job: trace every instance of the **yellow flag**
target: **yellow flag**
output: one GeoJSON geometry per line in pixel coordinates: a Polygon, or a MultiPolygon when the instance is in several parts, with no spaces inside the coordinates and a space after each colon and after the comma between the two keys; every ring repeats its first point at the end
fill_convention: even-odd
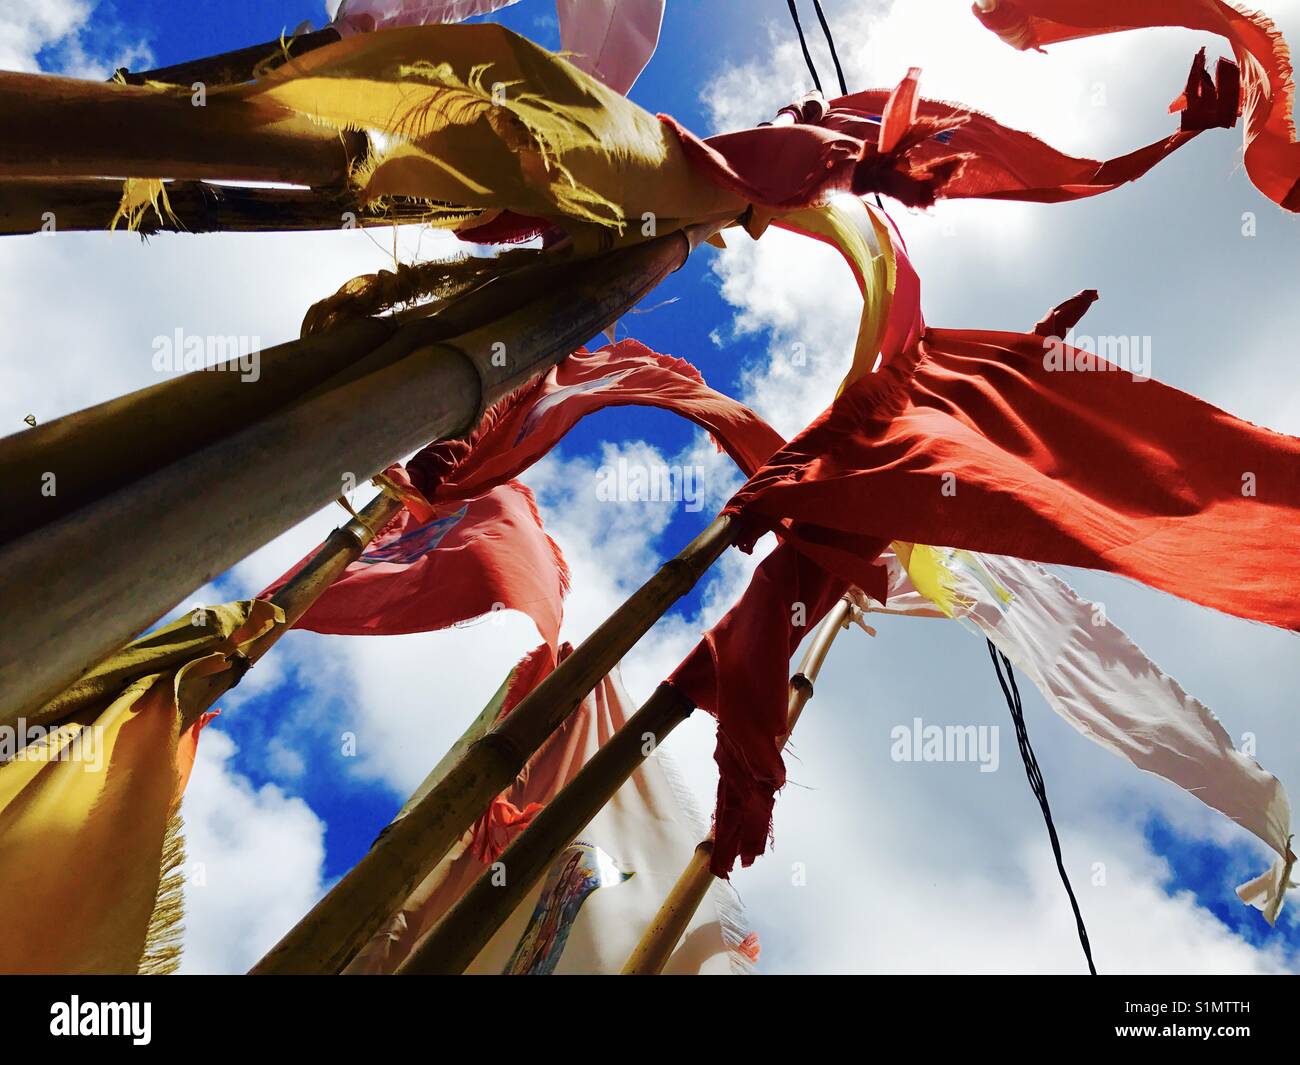
{"type": "Polygon", "coordinates": [[[675,134],[655,117],[558,56],[497,25],[488,23],[404,28],[357,35],[296,58],[250,84],[220,89],[210,94],[209,104],[231,97],[264,108],[269,122],[289,111],[341,129],[365,129],[385,133],[393,143],[356,178],[364,201],[398,195],[481,209],[504,208],[565,223],[574,238],[584,225],[611,231],[628,240],[644,239],[690,222],[733,218],[745,210],[745,201],[709,181],[689,164],[675,134]]]}
{"type": "Polygon", "coordinates": [[[21,751],[0,749],[7,761],[0,771],[0,973],[98,974],[170,971],[178,961],[182,850],[177,809],[192,767],[198,733],[209,716],[195,712],[194,682],[231,668],[229,656],[284,621],[280,609],[265,601],[248,601],[209,609],[197,639],[189,618],[142,639],[98,668],[59,705],[77,709],[49,730],[20,721],[15,728],[21,751]],[[160,672],[138,673],[152,663],[171,661],[178,646],[191,656],[184,663],[160,672]],[[115,694],[93,698],[107,684],[115,694]]]}

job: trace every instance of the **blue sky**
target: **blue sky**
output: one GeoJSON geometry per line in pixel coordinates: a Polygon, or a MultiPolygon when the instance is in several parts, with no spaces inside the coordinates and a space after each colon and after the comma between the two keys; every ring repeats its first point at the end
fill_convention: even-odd
{"type": "MultiPolygon", "coordinates": [[[[790,762],[792,785],[778,802],[776,851],[735,880],[764,942],[766,971],[1078,971],[1072,924],[982,642],[941,623],[881,618],[879,638],[834,653],[790,762]],[[990,779],[940,766],[902,767],[888,760],[882,736],[915,713],[937,722],[1001,724],[1003,768],[990,779]],[[788,887],[792,861],[827,871],[801,895],[788,887]]],[[[1239,170],[1239,134],[1216,132],[1203,137],[1136,186],[1074,206],[965,204],[897,217],[922,275],[928,321],[943,325],[1021,329],[1080,287],[1100,287],[1103,299],[1084,322],[1095,332],[1153,336],[1156,375],[1265,425],[1300,432],[1294,373],[1296,224],[1255,193],[1239,170]],[[1259,236],[1241,239],[1242,212],[1258,212],[1259,236]]],[[[233,886],[242,874],[259,884],[246,909],[196,894],[190,904],[195,967],[238,969],[358,857],[535,636],[511,620],[499,634],[481,628],[391,641],[294,634],[240,686],[206,736],[187,808],[195,849],[233,886]],[[247,813],[247,840],[200,812],[199,802],[220,800],[247,813]],[[370,746],[360,761],[337,756],[339,729],[354,729],[370,746]],[[253,915],[256,903],[291,881],[280,911],[253,915]]],[[[154,238],[86,234],[55,249],[31,236],[0,247],[0,276],[12,280],[13,299],[71,278],[97,331],[49,316],[6,315],[19,323],[0,349],[10,407],[48,418],[149,382],[133,361],[150,336],[176,327],[286,339],[307,303],[385,260],[371,236],[154,238]],[[24,350],[54,340],[70,352],[85,342],[107,346],[94,362],[71,354],[38,379],[22,363],[24,350]]],[[[1291,914],[1272,932],[1231,891],[1268,863],[1253,841],[1171,788],[1126,766],[1077,735],[1024,685],[1028,721],[1101,969],[1295,969],[1300,930],[1291,914]],[[1099,861],[1112,871],[1110,890],[1090,888],[1089,872],[1099,861]]],[[[853,87],[892,83],[911,63],[924,64],[923,91],[972,103],[1084,154],[1118,154],[1160,134],[1198,35],[1167,33],[1138,63],[1135,43],[1088,44],[1044,62],[974,38],[963,1],[914,3],[827,2],[853,87]],[[1098,83],[1111,94],[1101,109],[1085,103],[1098,83]]],[[[698,366],[712,385],[750,402],[783,431],[793,432],[828,402],[852,344],[853,288],[844,265],[781,234],[696,255],[619,329],[698,366]],[[796,341],[814,351],[813,369],[793,379],[783,358],[796,341]]],[[[623,408],[588,418],[528,477],[578,579],[566,635],[575,641],[704,523],[735,480],[724,464],[709,459],[709,504],[698,514],[671,505],[615,514],[590,502],[591,471],[617,454],[699,457],[695,428],[662,412],[623,408]]],[[[1255,732],[1263,764],[1300,789],[1295,697],[1300,674],[1295,638],[1206,612],[1109,577],[1070,573],[1163,667],[1220,714],[1234,736],[1255,732]]],[[[761,119],[808,86],[782,0],[670,0],[659,53],[630,95],[704,134],[761,119]]],[[[34,58],[44,69],[109,69],[126,54],[138,70],[269,39],[305,20],[324,23],[322,2],[24,1],[67,10],[67,31],[50,30],[34,58]]],[[[729,558],[655,630],[624,668],[634,695],[644,696],[742,587],[752,560],[729,558]]],[[[335,507],[196,594],[194,601],[251,595],[341,519],[335,507]]],[[[709,724],[693,720],[673,742],[705,804],[712,785],[709,724]]],[[[551,4],[524,0],[498,18],[548,47],[559,43],[551,4]]],[[[1300,33],[1300,9],[1265,3],[1292,37],[1300,33]]]]}

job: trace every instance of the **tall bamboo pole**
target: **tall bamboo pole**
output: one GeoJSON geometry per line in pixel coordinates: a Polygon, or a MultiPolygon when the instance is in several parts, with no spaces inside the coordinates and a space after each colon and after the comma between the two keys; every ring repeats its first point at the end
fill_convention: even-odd
{"type": "Polygon", "coordinates": [[[270,120],[266,111],[239,100],[205,99],[200,106],[189,92],[87,81],[45,74],[0,72],[0,176],[177,178],[275,182],[320,187],[345,188],[352,161],[366,152],[365,136],[348,136],[289,112],[270,120]]]}
{"type": "MultiPolygon", "coordinates": [[[[627,311],[685,259],[694,238],[679,232],[558,271],[563,282],[497,319],[447,340],[438,319],[345,325],[340,368],[294,396],[280,397],[255,421],[245,411],[262,405],[261,390],[282,388],[275,378],[239,383],[233,374],[198,372],[0,441],[0,509],[13,532],[0,549],[0,617],[19,618],[0,643],[0,726],[43,704],[206,582],[338,496],[346,479],[358,484],[429,441],[470,431],[487,405],[540,374],[627,311]],[[196,420],[192,428],[167,403],[175,394],[187,396],[196,420]],[[139,447],[126,447],[114,431],[141,439],[139,447]],[[204,401],[214,393],[227,398],[215,406],[204,401]],[[52,496],[41,486],[57,482],[52,496]]],[[[512,291],[510,277],[464,299],[476,314],[502,307],[494,293],[512,291]]],[[[284,346],[298,353],[330,347],[331,334],[284,346]]],[[[519,283],[543,287],[544,276],[519,283]]],[[[459,301],[447,310],[455,323],[459,301]]]]}
{"type": "Polygon", "coordinates": [[[322,29],[225,52],[169,66],[134,73],[122,68],[117,72],[124,84],[143,85],[152,81],[188,86],[200,81],[209,87],[226,84],[238,84],[252,79],[259,68],[284,57],[292,58],[340,40],[342,35],[332,25],[322,29]]]}
{"type": "MultiPolygon", "coordinates": [[[[621,975],[657,975],[661,973],[715,880],[710,868],[712,837],[699,845],[626,963],[621,975]]],[[[787,730],[779,743],[784,748],[813,692],[814,684],[836,635],[851,621],[853,606],[847,598],[841,600],[828,614],[814,636],[789,684],[787,730]]]]}
{"type": "Polygon", "coordinates": [[[227,670],[192,683],[189,707],[191,719],[209,708],[223,695],[237,685],[245,673],[269,651],[363,552],[374,537],[402,508],[402,502],[392,494],[381,493],[345,523],[333,530],[315,554],[270,600],[284,612],[285,623],[270,630],[251,644],[245,653],[246,664],[243,670],[227,670]]]}
{"type": "MultiPolygon", "coordinates": [[[[360,206],[350,191],[235,186],[183,179],[165,184],[171,217],[158,218],[149,210],[141,219],[136,232],[147,235],[159,232],[189,233],[322,231],[338,230],[347,225],[367,227],[420,222],[431,214],[427,204],[398,199],[380,209],[360,206]]],[[[121,179],[89,177],[0,177],[0,236],[50,232],[106,231],[117,213],[124,189],[121,179]]]]}
{"type": "Polygon", "coordinates": [[[504,719],[466,751],[440,782],[382,836],[356,866],[250,971],[254,974],[334,974],[407,897],[500,792],[515,779],[529,758],[674,602],[689,591],[735,537],[734,522],[721,516],[667,563],[604,622],[504,719]]]}
{"type": "Polygon", "coordinates": [[[645,760],[647,748],[657,747],[694,709],[690,702],[667,682],[660,685],[644,705],[598,750],[569,783],[552,798],[498,859],[506,874],[504,884],[482,874],[432,928],[397,971],[398,975],[458,974],[464,971],[564,849],[645,760]]]}
{"type": "MultiPolygon", "coordinates": [[[[498,859],[506,872],[506,884],[481,875],[420,942],[398,971],[400,975],[460,973],[464,971],[569,843],[627,780],[642,762],[693,709],[671,684],[662,683],[653,695],[538,814],[498,859]]],[[[815,676],[850,606],[843,602],[832,609],[811,644],[796,677],[805,678],[798,686],[792,681],[788,721],[796,720],[811,692],[811,677],[815,676]]],[[[712,882],[707,863],[712,841],[706,841],[697,850],[691,864],[704,868],[703,891],[712,882]]]]}

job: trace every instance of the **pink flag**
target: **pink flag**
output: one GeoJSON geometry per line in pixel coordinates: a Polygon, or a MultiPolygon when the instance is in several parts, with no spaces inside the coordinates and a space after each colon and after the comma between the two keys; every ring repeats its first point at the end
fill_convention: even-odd
{"type": "MultiPolygon", "coordinates": [[[[656,50],[666,0],[556,0],[562,51],[578,67],[623,95],[630,89],[656,50]]],[[[397,27],[456,23],[512,6],[519,0],[342,0],[333,23],[343,36],[397,27]]]]}
{"type": "Polygon", "coordinates": [[[334,26],[345,36],[352,34],[396,27],[451,23],[457,23],[478,15],[484,15],[514,4],[519,0],[342,0],[335,17],[334,26]]]}
{"type": "Polygon", "coordinates": [[[560,29],[562,50],[573,63],[619,93],[626,94],[656,51],[665,5],[664,0],[556,0],[560,29]]]}
{"type": "Polygon", "coordinates": [[[755,413],[737,401],[708,387],[697,369],[688,362],[652,351],[631,338],[595,352],[577,351],[538,380],[491,408],[469,440],[438,441],[428,446],[406,463],[412,482],[431,501],[470,498],[520,474],[548,452],[585,415],[611,406],[644,405],[670,410],[707,429],[748,476],[782,445],[783,439],[755,413]]]}
{"type": "MultiPolygon", "coordinates": [[[[429,511],[404,509],[385,527],[366,552],[316,601],[295,626],[317,632],[350,635],[385,635],[435,631],[503,609],[519,610],[532,618],[544,640],[556,647],[570,575],[558,546],[544,531],[530,489],[510,480],[475,498],[434,504],[429,511]]],[[[309,560],[311,554],[258,596],[263,599],[279,589],[309,560]]]]}

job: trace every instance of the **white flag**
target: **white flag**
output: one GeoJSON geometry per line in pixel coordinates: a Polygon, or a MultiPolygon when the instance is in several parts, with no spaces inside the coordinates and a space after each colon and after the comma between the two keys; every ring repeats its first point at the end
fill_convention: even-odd
{"type": "Polygon", "coordinates": [[[1289,803],[1283,785],[1253,759],[1236,750],[1230,736],[1213,712],[1157,667],[1095,604],[1081,598],[1064,582],[1034,562],[951,549],[918,547],[909,567],[915,582],[895,556],[885,556],[891,575],[890,602],[883,612],[927,616],[943,616],[917,586],[932,594],[937,581],[950,581],[952,596],[939,595],[968,626],[974,626],[1030,678],[1052,708],[1086,736],[1136,766],[1168,779],[1257,836],[1280,856],[1274,870],[1238,890],[1243,900],[1261,909],[1271,924],[1277,917],[1293,861],[1289,803]]]}

